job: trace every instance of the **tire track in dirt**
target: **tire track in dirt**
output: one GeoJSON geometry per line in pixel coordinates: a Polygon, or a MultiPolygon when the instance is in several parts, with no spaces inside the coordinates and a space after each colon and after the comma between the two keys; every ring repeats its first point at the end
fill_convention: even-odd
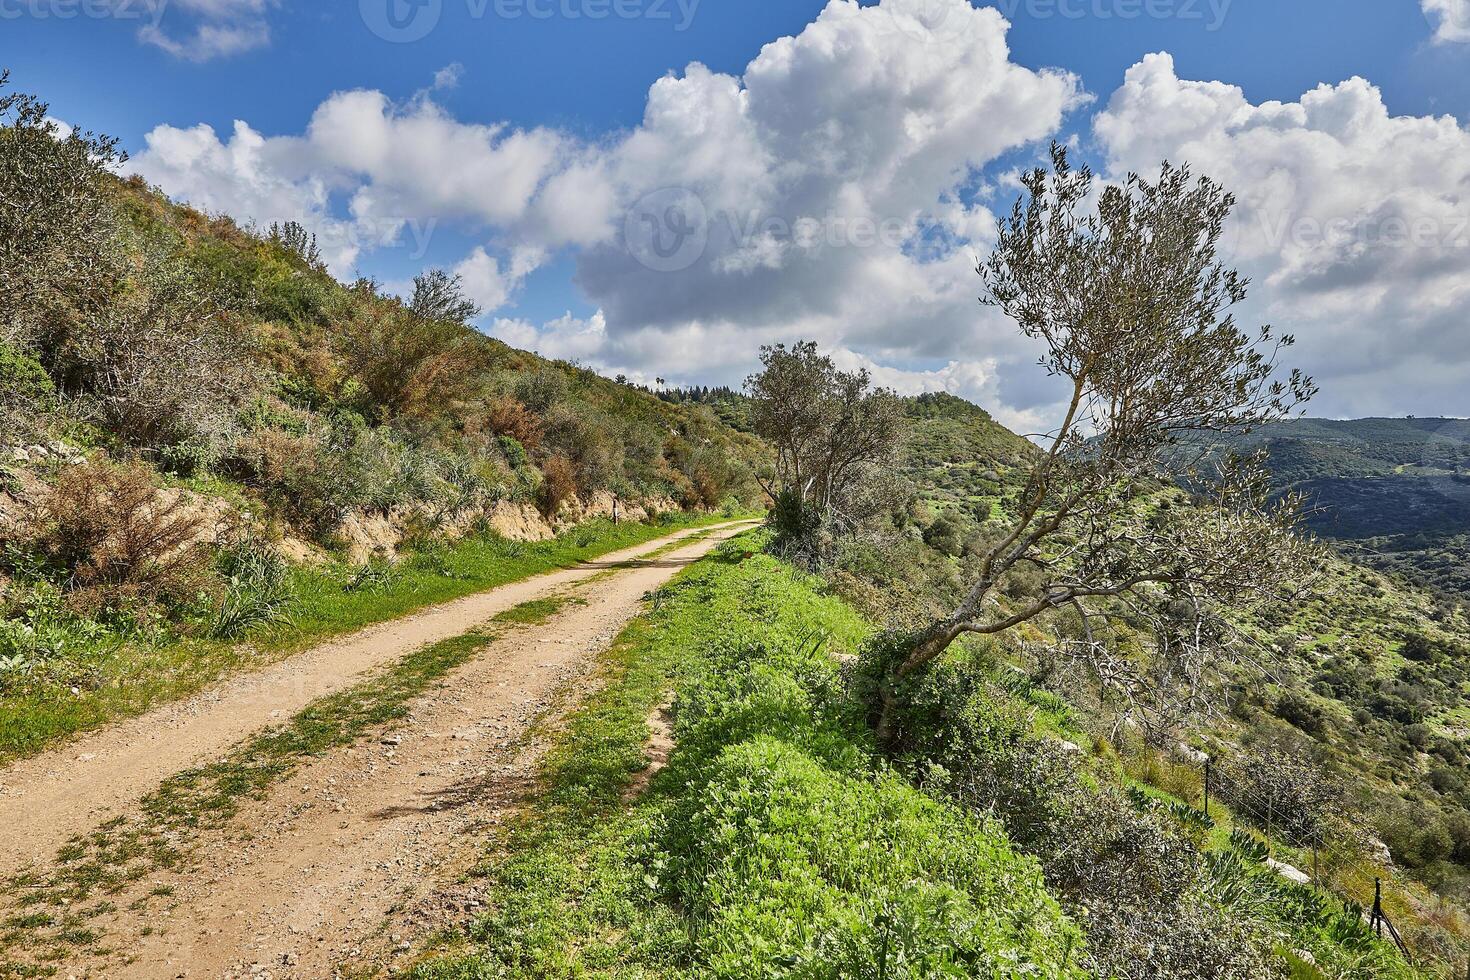
{"type": "Polygon", "coordinates": [[[239,813],[229,829],[201,842],[191,869],[151,876],[137,888],[169,888],[173,907],[130,911],[127,894],[117,897],[118,909],[95,920],[113,953],[102,960],[59,963],[62,975],[102,978],[321,978],[357,974],[385,956],[410,951],[407,941],[384,931],[399,911],[417,906],[472,865],[482,851],[484,831],[511,815],[533,785],[536,764],[545,748],[544,721],[591,688],[587,665],[643,607],[643,597],[741,529],[728,529],[659,558],[576,589],[576,600],[545,623],[513,629],[449,675],[401,721],[374,736],[311,761],[239,813]]]}
{"type": "Polygon", "coordinates": [[[347,635],[258,670],[230,678],[208,690],[15,763],[0,771],[0,875],[13,874],[32,862],[49,860],[61,844],[135,803],[171,775],[218,756],[234,744],[272,724],[281,723],[312,701],[352,686],[415,649],[465,633],[511,608],[573,586],[693,535],[748,525],[746,521],[693,529],[607,555],[583,565],[500,586],[347,635]]]}

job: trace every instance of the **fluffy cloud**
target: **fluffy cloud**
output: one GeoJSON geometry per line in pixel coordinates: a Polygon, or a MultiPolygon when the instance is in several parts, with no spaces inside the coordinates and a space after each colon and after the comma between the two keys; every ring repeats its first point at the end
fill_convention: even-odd
{"type": "MultiPolygon", "coordinates": [[[[562,170],[572,146],[564,137],[548,130],[517,130],[501,125],[464,124],[451,119],[425,94],[398,106],[379,91],[358,90],[335,93],[317,107],[303,135],[266,137],[239,120],[226,140],[205,124],[186,129],[163,125],[146,134],[144,149],[132,158],[128,168],[196,206],[260,225],[295,219],[318,234],[333,272],[346,277],[362,251],[402,242],[418,255],[440,221],[458,222],[472,228],[514,229],[525,221],[538,188],[547,177],[562,170]],[[346,199],[345,209],[331,206],[334,198],[346,199]]],[[[543,237],[554,244],[579,232],[580,215],[569,215],[570,232],[559,229],[552,214],[536,235],[526,234],[521,261],[539,248],[534,239],[543,237]]]]}
{"type": "Polygon", "coordinates": [[[1470,0],[1421,0],[1421,5],[1425,13],[1435,27],[1435,38],[1437,42],[1462,43],[1470,43],[1470,0]]]}
{"type": "Polygon", "coordinates": [[[269,44],[270,38],[267,10],[274,0],[173,0],[167,8],[159,7],[160,19],[141,28],[138,33],[140,40],[158,47],[176,57],[199,62],[243,52],[269,44]],[[182,34],[177,31],[181,19],[183,23],[182,34]]]}
{"type": "Polygon", "coordinates": [[[507,264],[478,246],[473,252],[453,268],[453,273],[461,277],[465,293],[489,315],[506,305],[525,278],[541,264],[545,254],[538,249],[522,247],[514,250],[507,264]]]}
{"type": "MultiPolygon", "coordinates": [[[[539,327],[525,320],[498,318],[491,323],[488,333],[515,347],[536,352],[546,357],[570,361],[585,362],[591,359],[601,360],[607,353],[607,326],[605,314],[599,310],[587,319],[578,318],[568,313],[539,327]]],[[[642,372],[636,368],[613,364],[606,367],[610,371],[616,370],[640,381],[646,380],[642,372]]]]}
{"type": "MultiPolygon", "coordinates": [[[[911,366],[893,377],[1029,407],[1050,396],[1044,388],[1008,383],[1003,367],[1032,360],[1012,328],[977,306],[973,256],[993,233],[993,218],[973,197],[980,169],[1008,151],[1053,135],[1066,112],[1084,99],[1073,75],[1027,69],[1010,61],[1003,16],[961,0],[883,0],[877,7],[833,0],[801,34],[772,42],[737,76],[693,64],[652,84],[641,125],[594,144],[552,131],[457,121],[432,100],[433,87],[400,104],[375,91],[338,92],[322,103],[300,135],[264,136],[243,122],[225,139],[208,127],[154,129],[130,166],[178,197],[258,223],[298,219],[322,237],[333,270],[346,275],[361,253],[445,221],[488,235],[496,252],[478,248],[455,269],[488,312],[504,305],[527,273],[552,249],[575,249],[579,286],[601,311],[586,321],[570,317],[539,326],[511,320],[495,321],[498,334],[635,376],[737,380],[751,367],[758,344],[809,337],[877,363],[911,366]],[[670,222],[697,221],[694,246],[665,261],[656,254],[685,229],[670,222]]],[[[196,7],[264,9],[245,0],[191,0],[196,7]]],[[[441,72],[435,89],[458,78],[441,72]]]]}
{"type": "Polygon", "coordinates": [[[1299,336],[1293,360],[1309,368],[1325,386],[1318,410],[1344,414],[1383,412],[1463,412],[1463,377],[1470,364],[1470,346],[1464,342],[1470,313],[1470,133],[1452,117],[1391,116],[1378,89],[1361,78],[1320,86],[1293,102],[1250,103],[1237,86],[1179,79],[1170,56],[1159,53],[1134,66],[1094,126],[1112,174],[1156,171],[1162,158],[1188,163],[1234,190],[1241,202],[1227,237],[1234,259],[1256,278],[1252,311],[1299,336]]]}
{"type": "MultiPolygon", "coordinates": [[[[805,336],[891,364],[994,358],[1007,363],[1029,360],[1009,327],[979,309],[972,255],[994,228],[988,211],[959,201],[981,169],[1005,152],[1054,134],[1067,110],[1083,100],[1075,77],[1029,70],[1010,61],[1004,19],[993,9],[977,9],[964,0],[886,0],[878,7],[833,0],[803,32],[768,44],[737,78],[695,65],[652,86],[642,125],[606,155],[603,166],[625,212],[619,234],[580,253],[577,282],[605,312],[609,345],[624,359],[637,350],[668,378],[687,374],[693,366],[734,379],[750,362],[756,344],[805,336]]],[[[1043,390],[1011,392],[1022,400],[1049,397],[1043,390]]]]}

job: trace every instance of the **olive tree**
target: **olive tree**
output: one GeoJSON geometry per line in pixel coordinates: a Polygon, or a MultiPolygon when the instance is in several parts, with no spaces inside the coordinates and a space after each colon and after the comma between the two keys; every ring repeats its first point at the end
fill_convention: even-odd
{"type": "Polygon", "coordinates": [[[883,466],[893,461],[902,443],[904,411],[900,399],[888,389],[874,388],[868,371],[843,372],[811,342],[798,342],[788,349],[782,344],[761,348],[762,371],[748,379],[745,386],[752,399],[751,418],[753,427],[774,449],[772,469],[761,482],[789,530],[829,523],[851,531],[873,513],[883,466]]]}
{"type": "Polygon", "coordinates": [[[1166,163],[1156,181],[1135,175],[1097,190],[1091,171],[1070,166],[1065,148],[1053,145],[1050,167],[1024,176],[1025,195],[1001,224],[994,252],[977,267],[987,293],[982,301],[999,309],[1041,347],[1044,370],[1066,384],[1066,409],[1032,461],[1008,523],[980,556],[959,604],[898,650],[886,666],[878,722],[880,738],[894,738],[896,686],[924,670],[963,634],[1001,635],[1056,610],[1071,610],[1080,625],[1064,647],[1100,684],[1125,698],[1130,709],[1145,707],[1164,689],[1196,689],[1211,663],[1228,654],[1235,636],[1224,613],[1278,598],[1307,574],[1313,547],[1295,534],[1301,501],[1273,497],[1260,461],[1226,458],[1192,480],[1197,499],[1181,502],[1165,470],[1181,441],[1202,433],[1237,433],[1293,415],[1316,391],[1311,379],[1294,370],[1282,379],[1278,357],[1294,341],[1265,327],[1252,334],[1240,329],[1228,309],[1245,298],[1249,281],[1219,260],[1217,246],[1235,199],[1216,183],[1166,163]],[[1010,572],[1031,568],[1041,584],[1036,595],[1008,600],[997,588],[1010,572]]]}

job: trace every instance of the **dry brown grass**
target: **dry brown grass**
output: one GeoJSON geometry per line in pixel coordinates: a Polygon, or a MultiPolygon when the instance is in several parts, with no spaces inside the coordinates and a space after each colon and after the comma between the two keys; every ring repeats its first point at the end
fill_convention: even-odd
{"type": "Polygon", "coordinates": [[[563,504],[574,497],[578,491],[575,465],[563,455],[550,456],[542,465],[543,479],[541,490],[541,504],[543,513],[549,517],[554,516],[563,504]]]}

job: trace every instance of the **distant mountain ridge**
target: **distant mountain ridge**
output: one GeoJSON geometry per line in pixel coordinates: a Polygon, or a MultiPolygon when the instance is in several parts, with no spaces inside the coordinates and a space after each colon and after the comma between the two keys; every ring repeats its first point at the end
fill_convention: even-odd
{"type": "Polygon", "coordinates": [[[1470,420],[1457,418],[1375,418],[1336,420],[1309,418],[1267,426],[1219,446],[1240,451],[1264,450],[1279,488],[1301,491],[1309,501],[1308,527],[1371,566],[1398,574],[1454,602],[1470,598],[1470,442],[1470,420]]]}

